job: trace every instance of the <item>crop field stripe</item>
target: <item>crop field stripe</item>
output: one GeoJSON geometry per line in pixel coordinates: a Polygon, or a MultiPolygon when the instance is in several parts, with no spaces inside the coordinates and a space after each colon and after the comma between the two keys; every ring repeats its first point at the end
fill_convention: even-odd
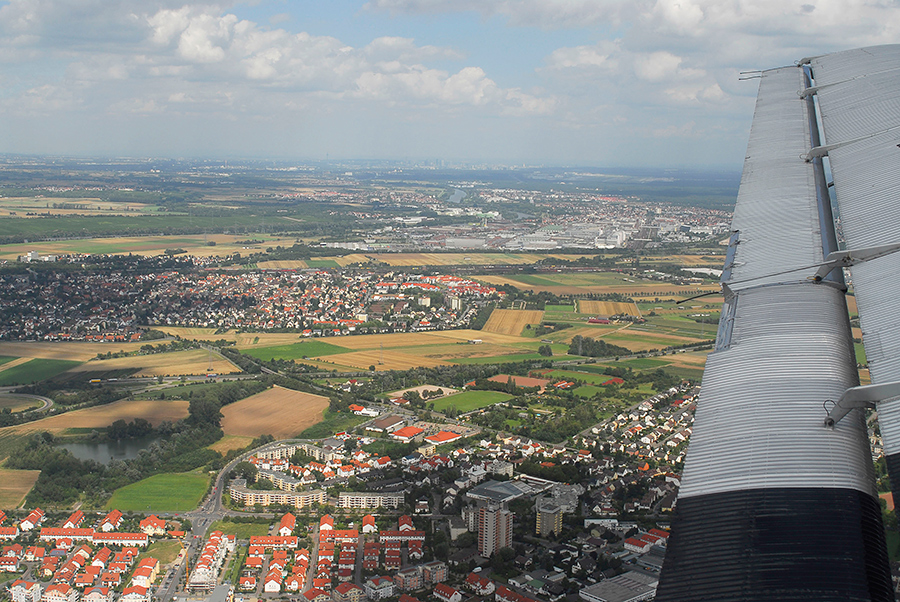
{"type": "Polygon", "coordinates": [[[0,372],[2,372],[26,363],[30,361],[35,358],[25,357],[21,357],[17,358],[8,358],[6,362],[0,363],[0,372]]]}
{"type": "Polygon", "coordinates": [[[488,332],[519,336],[527,324],[539,324],[543,318],[544,312],[540,310],[517,310],[495,309],[482,330],[488,332]]]}

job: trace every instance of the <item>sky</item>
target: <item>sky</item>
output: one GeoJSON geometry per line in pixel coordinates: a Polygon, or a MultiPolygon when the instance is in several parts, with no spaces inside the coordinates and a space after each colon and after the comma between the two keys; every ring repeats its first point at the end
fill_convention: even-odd
{"type": "Polygon", "coordinates": [[[739,168],[744,158],[758,80],[741,81],[741,72],[790,65],[804,57],[863,46],[900,42],[900,2],[893,0],[277,0],[188,2],[184,0],[0,0],[0,153],[84,156],[266,158],[302,161],[379,160],[504,165],[739,168]]]}

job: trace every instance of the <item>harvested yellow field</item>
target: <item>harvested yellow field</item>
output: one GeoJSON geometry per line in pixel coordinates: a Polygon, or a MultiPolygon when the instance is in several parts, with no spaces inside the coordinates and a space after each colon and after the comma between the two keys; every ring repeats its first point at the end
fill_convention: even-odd
{"type": "Polygon", "coordinates": [[[155,256],[163,254],[166,250],[175,248],[182,249],[195,256],[229,256],[235,253],[245,254],[251,250],[258,252],[270,246],[292,246],[294,238],[283,238],[262,235],[263,242],[249,247],[241,242],[246,235],[209,234],[204,235],[151,236],[98,238],[92,239],[77,239],[6,245],[0,246],[0,259],[12,259],[34,249],[42,254],[90,253],[131,253],[144,256],[155,256]]]}
{"type": "Polygon", "coordinates": [[[257,262],[257,267],[260,269],[282,269],[286,270],[303,269],[307,268],[308,264],[302,260],[268,260],[266,261],[261,261],[257,262]]]}
{"type": "Polygon", "coordinates": [[[226,455],[230,450],[237,449],[243,449],[253,441],[253,438],[248,436],[227,435],[213,444],[208,446],[208,448],[221,454],[226,455]]]}
{"type": "Polygon", "coordinates": [[[127,352],[138,351],[144,343],[101,343],[79,342],[0,342],[0,355],[16,357],[86,361],[95,357],[100,353],[123,351],[127,352]]]}
{"type": "Polygon", "coordinates": [[[375,260],[399,267],[462,265],[517,265],[534,263],[544,258],[544,255],[520,255],[496,253],[474,253],[408,253],[368,254],[375,260]]]}
{"type": "Polygon", "coordinates": [[[4,509],[8,510],[18,508],[22,503],[34,485],[40,474],[40,470],[16,470],[0,468],[0,509],[4,509]]]}
{"type": "Polygon", "coordinates": [[[578,300],[579,313],[588,314],[594,314],[599,316],[626,315],[641,317],[640,311],[635,303],[602,301],[592,300],[578,300]]]}
{"type": "Polygon", "coordinates": [[[331,356],[342,365],[355,367],[364,371],[373,364],[379,370],[404,370],[415,366],[432,367],[447,364],[439,359],[424,357],[406,352],[374,349],[374,350],[359,351],[331,356]]]}
{"type": "Polygon", "coordinates": [[[370,257],[362,254],[357,254],[356,253],[340,257],[333,257],[328,259],[332,259],[342,267],[355,263],[358,264],[365,264],[371,262],[370,257]]]}
{"type": "Polygon", "coordinates": [[[188,416],[188,402],[181,400],[174,401],[154,400],[135,400],[133,401],[120,401],[105,405],[81,409],[19,425],[0,429],[0,435],[7,433],[26,434],[32,432],[47,431],[57,434],[71,428],[103,429],[119,419],[129,422],[137,418],[144,418],[156,426],[165,421],[174,422],[188,416]]]}
{"type": "Polygon", "coordinates": [[[425,345],[449,342],[442,335],[447,331],[441,331],[441,333],[433,332],[361,335],[341,337],[338,344],[342,347],[355,350],[378,349],[382,346],[386,349],[392,348],[425,345]]]}
{"type": "Polygon", "coordinates": [[[178,337],[190,340],[215,340],[221,338],[228,340],[233,340],[233,332],[216,334],[216,329],[210,328],[188,327],[158,326],[154,326],[153,328],[174,337],[178,337]]]}
{"type": "Polygon", "coordinates": [[[496,286],[508,284],[522,290],[545,291],[558,295],[571,295],[617,293],[636,298],[658,297],[662,299],[679,298],[687,297],[705,292],[718,292],[721,288],[716,284],[705,284],[698,286],[685,286],[649,281],[640,281],[612,284],[549,285],[536,285],[528,284],[507,276],[479,275],[476,280],[496,286]]]}
{"type": "Polygon", "coordinates": [[[422,346],[424,347],[408,347],[402,350],[407,353],[440,360],[447,360],[467,358],[490,357],[526,353],[532,351],[524,348],[490,344],[464,345],[454,343],[453,344],[422,346]]]}
{"type": "Polygon", "coordinates": [[[184,351],[131,356],[87,362],[73,370],[84,372],[88,371],[128,369],[140,368],[133,376],[145,377],[164,376],[201,375],[211,372],[219,374],[241,373],[241,369],[220,355],[215,353],[210,356],[208,351],[201,349],[193,349],[184,351]]]}
{"type": "Polygon", "coordinates": [[[511,335],[519,335],[528,324],[539,324],[543,318],[544,312],[540,310],[515,310],[495,309],[491,314],[487,322],[483,328],[482,331],[511,335]]]}
{"type": "Polygon", "coordinates": [[[221,408],[223,417],[222,424],[223,431],[227,434],[254,438],[264,434],[269,434],[278,439],[293,437],[309,427],[321,421],[324,409],[328,407],[330,401],[325,397],[275,386],[265,391],[221,408]]]}
{"type": "Polygon", "coordinates": [[[202,340],[213,341],[222,339],[234,343],[239,348],[265,347],[295,343],[306,340],[297,333],[269,333],[263,332],[257,333],[237,332],[233,330],[217,333],[216,329],[161,326],[156,329],[172,336],[176,336],[188,340],[202,340]]]}
{"type": "Polygon", "coordinates": [[[424,391],[435,391],[439,389],[442,391],[442,396],[446,396],[454,394],[459,390],[448,387],[441,387],[433,385],[422,385],[420,386],[395,391],[388,394],[390,397],[394,398],[403,396],[406,392],[413,391],[421,395],[424,391]]]}
{"type": "Polygon", "coordinates": [[[0,365],[0,373],[10,368],[29,362],[34,358],[24,357],[20,357],[18,358],[0,365]]]}

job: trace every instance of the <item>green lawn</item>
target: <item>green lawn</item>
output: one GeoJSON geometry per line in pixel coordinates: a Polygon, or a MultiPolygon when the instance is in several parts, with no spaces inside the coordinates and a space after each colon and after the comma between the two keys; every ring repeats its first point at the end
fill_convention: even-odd
{"type": "Polygon", "coordinates": [[[572,371],[566,370],[554,370],[548,373],[544,377],[552,379],[578,380],[596,385],[600,385],[614,377],[606,375],[572,371]]]}
{"type": "Polygon", "coordinates": [[[371,418],[363,416],[358,416],[349,412],[333,412],[327,407],[323,412],[323,420],[320,422],[306,429],[297,436],[301,438],[314,439],[328,437],[338,432],[347,431],[371,418]]]}
{"type": "Polygon", "coordinates": [[[33,359],[23,364],[12,367],[0,373],[0,386],[7,386],[29,384],[45,380],[62,373],[81,364],[81,362],[65,360],[47,359],[33,359]]]}
{"type": "Polygon", "coordinates": [[[351,350],[319,340],[309,340],[291,344],[242,350],[243,353],[264,361],[268,361],[274,359],[295,360],[307,357],[315,357],[347,353],[351,350]]]}
{"type": "Polygon", "coordinates": [[[235,535],[237,539],[248,539],[252,536],[264,536],[268,534],[268,530],[269,520],[263,524],[249,523],[240,523],[224,520],[217,520],[210,526],[210,530],[218,530],[227,535],[235,535]]]}
{"type": "Polygon", "coordinates": [[[0,356],[0,365],[4,364],[15,359],[17,359],[16,357],[4,356],[0,356]]]}
{"type": "Polygon", "coordinates": [[[854,343],[854,347],[856,359],[856,363],[864,365],[867,363],[864,346],[862,343],[854,343]]]}
{"type": "Polygon", "coordinates": [[[590,398],[599,393],[605,390],[603,387],[592,385],[583,385],[573,390],[573,393],[579,397],[590,398]]]}
{"type": "Polygon", "coordinates": [[[195,509],[208,489],[210,476],[204,473],[190,472],[188,473],[167,473],[156,475],[116,490],[105,506],[107,510],[114,508],[124,512],[130,511],[143,512],[179,512],[195,509]]]}
{"type": "Polygon", "coordinates": [[[466,412],[483,407],[506,401],[513,397],[509,394],[496,391],[465,391],[435,401],[435,411],[442,411],[451,406],[455,407],[458,412],[466,412]]]}
{"type": "Polygon", "coordinates": [[[152,543],[143,551],[138,559],[138,562],[146,557],[150,557],[158,559],[161,565],[165,565],[170,563],[175,560],[182,547],[180,540],[161,540],[152,543]]]}

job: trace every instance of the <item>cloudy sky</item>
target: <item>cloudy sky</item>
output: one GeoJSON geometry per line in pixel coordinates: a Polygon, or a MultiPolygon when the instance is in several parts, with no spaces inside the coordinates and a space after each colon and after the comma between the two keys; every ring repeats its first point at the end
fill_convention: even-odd
{"type": "Polygon", "coordinates": [[[535,165],[740,167],[757,90],[756,81],[739,81],[739,72],[788,65],[805,56],[868,45],[900,42],[900,4],[894,0],[263,0],[244,2],[188,2],[184,0],[0,0],[0,153],[190,157],[266,157],[302,160],[341,159],[435,160],[535,165]]]}

